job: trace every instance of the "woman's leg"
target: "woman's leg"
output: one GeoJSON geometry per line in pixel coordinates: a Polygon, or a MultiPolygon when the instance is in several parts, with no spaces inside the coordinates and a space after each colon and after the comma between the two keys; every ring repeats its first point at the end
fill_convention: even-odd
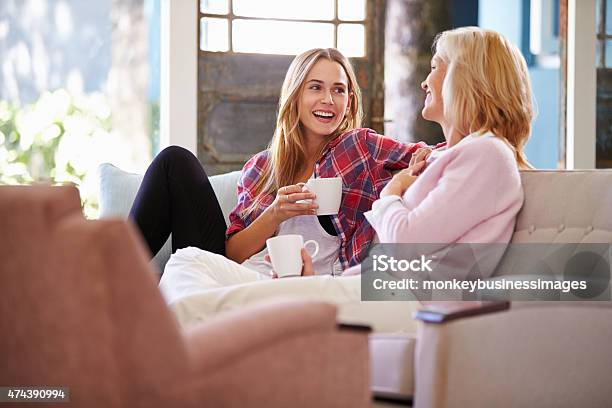
{"type": "Polygon", "coordinates": [[[204,292],[209,290],[258,281],[272,279],[270,277],[249,269],[223,256],[192,247],[176,250],[176,252],[169,259],[159,284],[160,289],[167,303],[171,304],[177,300],[204,292]]]}
{"type": "Polygon", "coordinates": [[[181,326],[186,328],[210,319],[221,313],[247,308],[257,303],[289,298],[293,299],[323,301],[335,304],[338,309],[337,321],[343,323],[369,325],[375,332],[403,332],[416,333],[417,323],[411,315],[421,307],[417,301],[360,301],[360,276],[334,277],[330,275],[318,275],[318,276],[265,279],[231,286],[206,289],[201,288],[200,291],[190,291],[189,295],[176,297],[167,303],[181,326]]]}
{"type": "Polygon", "coordinates": [[[163,245],[171,233],[172,235],[172,253],[178,249],[193,246],[218,254],[225,255],[225,234],[226,226],[223,214],[213,189],[204,170],[196,157],[186,149],[176,146],[170,146],[157,155],[146,172],[130,212],[130,218],[135,221],[143,235],[153,255],[155,255],[163,245]]]}
{"type": "Polygon", "coordinates": [[[371,302],[361,301],[361,279],[360,275],[345,277],[334,277],[330,275],[274,279],[249,269],[226,258],[194,248],[187,248],[178,251],[170,258],[160,282],[160,289],[166,301],[183,327],[188,327],[211,318],[220,313],[248,307],[253,304],[277,298],[287,298],[324,301],[336,304],[338,308],[338,318],[340,322],[370,325],[375,331],[399,331],[416,332],[416,323],[411,316],[419,307],[418,302],[383,301],[371,302]]]}

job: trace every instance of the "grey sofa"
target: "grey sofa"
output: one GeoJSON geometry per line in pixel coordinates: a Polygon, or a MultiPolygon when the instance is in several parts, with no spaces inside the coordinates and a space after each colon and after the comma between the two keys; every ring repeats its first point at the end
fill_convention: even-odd
{"type": "MultiPolygon", "coordinates": [[[[418,334],[396,333],[374,333],[370,338],[372,389],[376,395],[412,401],[416,407],[481,407],[500,406],[517,407],[612,406],[612,349],[608,346],[612,335],[612,310],[610,301],[582,302],[514,302],[510,311],[457,320],[443,324],[421,323],[418,334]]],[[[525,195],[524,205],[518,217],[512,243],[612,243],[612,171],[586,171],[525,171],[521,174],[525,195]]],[[[101,217],[126,214],[139,182],[139,176],[126,174],[108,164],[101,166],[101,217]]],[[[239,172],[210,177],[226,217],[236,201],[235,187],[239,172]]],[[[511,264],[504,258],[491,279],[520,277],[522,270],[511,264]]],[[[158,255],[157,260],[163,266],[165,255],[158,255]]]]}
{"type": "MultiPolygon", "coordinates": [[[[416,336],[393,333],[375,333],[370,336],[373,388],[376,393],[389,397],[412,398],[416,407],[603,407],[612,406],[612,349],[608,346],[612,335],[612,307],[609,287],[599,301],[536,301],[513,302],[510,311],[457,320],[442,324],[422,323],[416,336]]],[[[612,170],[581,170],[577,171],[525,171],[521,174],[526,199],[517,220],[512,244],[567,243],[612,243],[612,170]]],[[[521,279],[521,271],[505,256],[491,279],[521,279]]],[[[552,273],[560,276],[564,271],[553,268],[552,273]]],[[[585,268],[585,276],[592,272],[585,268]]]]}

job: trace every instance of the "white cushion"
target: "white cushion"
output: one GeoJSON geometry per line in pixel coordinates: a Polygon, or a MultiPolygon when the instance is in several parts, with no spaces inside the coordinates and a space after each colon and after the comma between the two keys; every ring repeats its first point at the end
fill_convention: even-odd
{"type": "Polygon", "coordinates": [[[98,170],[100,183],[99,186],[99,218],[120,217],[126,217],[128,214],[138,189],[142,181],[143,176],[139,174],[129,173],[122,170],[109,163],[104,163],[99,166],[98,170]]]}
{"type": "MultiPolygon", "coordinates": [[[[127,217],[139,187],[142,181],[143,175],[126,172],[109,163],[103,163],[98,167],[99,181],[99,218],[118,217],[127,217]]],[[[217,197],[227,223],[229,223],[229,214],[237,203],[236,188],[241,172],[236,171],[225,174],[212,176],[209,179],[217,197]]],[[[154,264],[161,272],[171,254],[171,237],[153,259],[154,264]]]]}

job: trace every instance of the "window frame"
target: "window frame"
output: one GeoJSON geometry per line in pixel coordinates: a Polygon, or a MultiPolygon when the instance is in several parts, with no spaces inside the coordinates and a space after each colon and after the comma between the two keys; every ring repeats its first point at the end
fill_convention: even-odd
{"type": "Polygon", "coordinates": [[[597,69],[604,69],[608,70],[612,69],[612,66],[606,66],[606,42],[612,40],[612,34],[606,34],[607,12],[607,0],[599,0],[598,8],[599,16],[599,21],[596,21],[596,34],[597,42],[596,46],[598,50],[599,54],[599,58],[597,62],[597,69]]]}
{"type": "Polygon", "coordinates": [[[596,40],[596,0],[567,0],[566,81],[566,112],[565,123],[566,129],[565,152],[565,168],[569,170],[578,169],[596,169],[596,156],[595,152],[596,140],[596,40]]]}
{"type": "Polygon", "coordinates": [[[198,0],[198,30],[197,34],[198,42],[198,52],[203,53],[213,53],[218,54],[220,53],[232,55],[238,54],[242,55],[246,54],[269,55],[297,55],[295,54],[258,53],[238,52],[234,51],[233,36],[233,31],[232,29],[234,20],[264,21],[272,21],[296,23],[317,23],[332,24],[334,36],[333,43],[333,47],[338,49],[338,26],[342,24],[356,24],[364,26],[364,51],[362,56],[351,56],[350,59],[365,59],[368,55],[368,47],[367,34],[371,21],[371,16],[368,15],[367,8],[367,1],[364,2],[364,20],[343,20],[338,17],[339,4],[339,0],[332,0],[334,4],[334,17],[328,20],[322,19],[299,19],[281,18],[263,17],[241,16],[233,13],[233,0],[228,0],[228,12],[224,14],[207,13],[201,12],[200,0],[198,0]],[[200,21],[204,18],[210,18],[225,19],[228,23],[227,25],[228,51],[214,51],[204,50],[200,47],[201,29],[200,21]]]}

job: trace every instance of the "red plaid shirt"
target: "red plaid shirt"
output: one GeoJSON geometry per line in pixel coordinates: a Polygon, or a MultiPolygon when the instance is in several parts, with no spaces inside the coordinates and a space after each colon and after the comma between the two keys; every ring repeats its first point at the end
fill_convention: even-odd
{"type": "MultiPolygon", "coordinates": [[[[330,142],[320,160],[315,164],[314,177],[342,177],[343,185],[342,200],[339,212],[332,220],[341,242],[339,257],[343,269],[358,264],[364,259],[375,232],[366,220],[363,214],[369,210],[383,188],[392,177],[392,171],[408,167],[411,156],[418,148],[427,146],[424,142],[405,144],[388,137],[377,134],[371,129],[360,128],[347,132],[330,142]]],[[[262,199],[259,206],[247,216],[241,216],[243,210],[251,205],[254,199],[253,188],[259,178],[268,159],[269,150],[257,154],[245,164],[238,186],[238,203],[229,216],[230,225],[226,233],[229,236],[245,228],[273,202],[275,196],[269,193],[262,199]]]]}

